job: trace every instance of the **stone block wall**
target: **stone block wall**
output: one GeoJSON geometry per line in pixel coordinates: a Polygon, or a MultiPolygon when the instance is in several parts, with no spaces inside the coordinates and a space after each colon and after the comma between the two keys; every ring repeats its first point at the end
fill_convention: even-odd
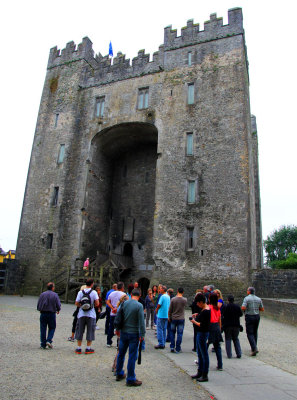
{"type": "Polygon", "coordinates": [[[253,284],[258,294],[263,297],[270,298],[293,299],[297,299],[297,270],[283,270],[263,269],[253,274],[253,284]]]}

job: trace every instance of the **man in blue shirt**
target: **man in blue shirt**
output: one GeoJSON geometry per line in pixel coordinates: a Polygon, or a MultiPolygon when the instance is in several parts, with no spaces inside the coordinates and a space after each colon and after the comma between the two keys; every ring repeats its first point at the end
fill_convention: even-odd
{"type": "MultiPolygon", "coordinates": [[[[109,334],[108,333],[110,320],[110,314],[111,310],[109,306],[106,303],[106,314],[105,331],[105,335],[109,334]]],[[[105,300],[107,300],[109,296],[110,293],[117,290],[117,284],[113,284],[111,289],[107,292],[105,300]]]]}
{"type": "Polygon", "coordinates": [[[156,350],[157,349],[164,349],[165,347],[166,337],[166,333],[168,321],[168,312],[170,304],[170,298],[168,294],[166,293],[167,289],[167,287],[163,285],[161,285],[160,290],[161,296],[158,303],[155,313],[157,314],[157,333],[158,345],[154,346],[156,350]]]}

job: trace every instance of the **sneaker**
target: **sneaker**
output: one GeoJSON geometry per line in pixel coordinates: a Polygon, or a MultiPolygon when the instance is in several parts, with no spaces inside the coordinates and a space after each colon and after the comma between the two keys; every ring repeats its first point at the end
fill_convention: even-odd
{"type": "Polygon", "coordinates": [[[172,352],[170,353],[175,353],[176,352],[172,347],[170,351],[172,352]]]}
{"type": "Polygon", "coordinates": [[[89,348],[88,350],[86,347],[85,352],[85,354],[91,354],[95,352],[94,349],[89,348]]]}
{"type": "Polygon", "coordinates": [[[257,352],[255,351],[257,350],[253,351],[250,353],[250,356],[256,356],[257,352]]]}
{"type": "Polygon", "coordinates": [[[223,371],[223,368],[221,366],[220,368],[218,367],[215,368],[219,371],[223,371]]]}
{"type": "Polygon", "coordinates": [[[177,350],[175,351],[177,354],[182,353],[182,349],[181,348],[178,352],[177,350]]]}
{"type": "Polygon", "coordinates": [[[116,375],[116,381],[120,381],[126,378],[126,374],[125,373],[122,375],[116,375]]]}
{"type": "Polygon", "coordinates": [[[75,339],[71,337],[67,337],[69,338],[66,340],[73,342],[75,341],[75,339]]]}
{"type": "Polygon", "coordinates": [[[78,349],[78,347],[75,351],[76,354],[81,354],[82,353],[81,349],[78,349]]]}
{"type": "Polygon", "coordinates": [[[53,349],[53,344],[49,342],[46,342],[46,347],[50,348],[48,349],[53,349]]]}
{"type": "Polygon", "coordinates": [[[109,344],[106,345],[107,348],[111,348],[111,345],[109,344]]]}
{"type": "Polygon", "coordinates": [[[157,349],[164,349],[165,347],[166,346],[155,345],[154,348],[157,349]]]}
{"type": "Polygon", "coordinates": [[[140,386],[142,385],[142,381],[140,381],[136,379],[135,381],[130,381],[126,382],[126,385],[129,386],[140,386]]]}
{"type": "Polygon", "coordinates": [[[194,360],[194,364],[198,365],[198,360],[194,360]]]}
{"type": "Polygon", "coordinates": [[[241,355],[237,355],[237,358],[240,359],[241,357],[241,355]]]}

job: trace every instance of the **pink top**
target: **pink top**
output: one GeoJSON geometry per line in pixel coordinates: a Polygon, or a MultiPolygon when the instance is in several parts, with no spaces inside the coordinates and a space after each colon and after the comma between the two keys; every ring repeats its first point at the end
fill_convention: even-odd
{"type": "Polygon", "coordinates": [[[89,265],[89,261],[87,258],[86,261],[84,263],[84,267],[88,267],[89,265]]]}
{"type": "Polygon", "coordinates": [[[210,307],[211,313],[211,317],[210,322],[213,323],[218,323],[220,319],[221,315],[220,309],[216,310],[212,305],[208,306],[210,307]]]}

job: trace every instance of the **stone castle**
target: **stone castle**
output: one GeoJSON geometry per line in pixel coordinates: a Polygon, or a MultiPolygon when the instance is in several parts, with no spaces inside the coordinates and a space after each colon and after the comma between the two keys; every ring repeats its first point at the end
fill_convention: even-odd
{"type": "Polygon", "coordinates": [[[253,272],[262,267],[261,226],[256,122],[250,111],[248,64],[243,27],[242,9],[236,8],[228,11],[228,24],[223,25],[223,20],[212,13],[203,30],[191,20],[181,30],[181,37],[169,25],[164,32],[164,42],[152,58],[141,49],[131,63],[121,52],[112,61],[108,56],[94,55],[91,41],[86,37],[77,47],[72,41],[60,52],[56,47],[51,49],[37,123],[25,193],[17,247],[17,257],[26,268],[25,289],[29,294],[38,292],[41,279],[49,279],[69,266],[73,268],[87,258],[103,262],[110,256],[119,267],[118,277],[126,282],[136,279],[142,281],[146,287],[160,281],[172,287],[184,286],[187,294],[207,283],[213,283],[226,292],[244,290],[253,272]]]}

